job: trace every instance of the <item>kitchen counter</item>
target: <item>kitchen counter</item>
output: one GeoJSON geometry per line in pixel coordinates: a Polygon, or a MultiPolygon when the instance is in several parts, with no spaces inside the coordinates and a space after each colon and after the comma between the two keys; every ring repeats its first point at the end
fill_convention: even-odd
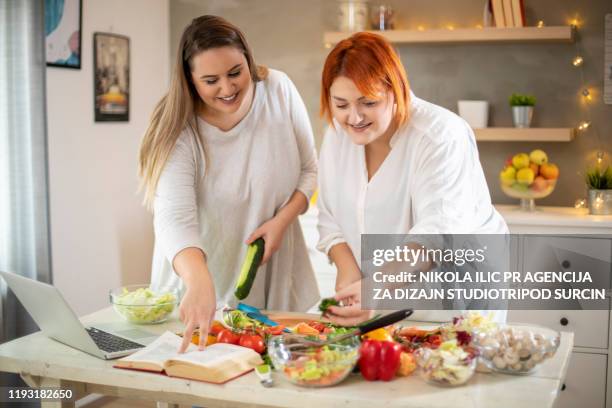
{"type": "MultiPolygon", "coordinates": [[[[555,356],[546,362],[532,375],[522,376],[477,373],[465,386],[452,388],[432,386],[426,383],[415,374],[388,382],[367,382],[356,374],[337,386],[317,389],[294,386],[280,378],[279,373],[274,373],[275,385],[271,388],[263,388],[253,372],[222,385],[218,385],[163,376],[158,374],[112,368],[112,361],[101,360],[52,340],[38,332],[0,345],[0,371],[19,373],[31,386],[72,387],[84,395],[95,393],[165,402],[159,405],[185,404],[210,407],[247,406],[302,407],[306,406],[329,407],[449,407],[518,407],[552,407],[566,375],[574,337],[572,333],[562,332],[559,348],[555,356]]],[[[110,307],[82,318],[85,323],[124,324],[110,307]]],[[[175,317],[164,324],[137,327],[156,333],[180,329],[180,324],[175,317]]],[[[58,403],[46,403],[42,406],[68,406],[58,403]]]]}
{"type": "Polygon", "coordinates": [[[519,206],[505,205],[495,205],[495,207],[507,222],[511,233],[544,234],[612,234],[612,215],[601,216],[593,215],[589,215],[587,208],[579,209],[568,207],[537,206],[535,211],[524,211],[520,210],[519,206]]]}

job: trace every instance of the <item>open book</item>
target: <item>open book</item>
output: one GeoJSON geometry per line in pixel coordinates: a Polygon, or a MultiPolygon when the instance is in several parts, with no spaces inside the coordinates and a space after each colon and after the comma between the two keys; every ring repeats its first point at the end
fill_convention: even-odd
{"type": "Polygon", "coordinates": [[[256,366],[263,363],[259,354],[248,348],[230,344],[219,343],[208,346],[203,351],[199,351],[196,345],[190,344],[186,352],[182,355],[177,352],[182,342],[182,337],[168,331],[146,347],[131,355],[116,361],[113,367],[150,371],[162,373],[172,377],[177,377],[221,384],[252,370],[256,366]]]}

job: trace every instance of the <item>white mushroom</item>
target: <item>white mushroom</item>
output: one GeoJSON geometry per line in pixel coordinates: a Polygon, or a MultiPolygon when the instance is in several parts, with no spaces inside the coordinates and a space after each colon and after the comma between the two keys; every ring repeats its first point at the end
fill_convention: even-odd
{"type": "Polygon", "coordinates": [[[531,352],[528,348],[521,348],[518,352],[519,357],[522,361],[523,360],[529,359],[531,352]]]}
{"type": "Polygon", "coordinates": [[[519,362],[519,355],[515,352],[511,350],[508,350],[504,355],[504,361],[505,361],[507,365],[513,365],[519,362]]]}
{"type": "Polygon", "coordinates": [[[498,355],[494,357],[492,361],[493,361],[494,366],[498,369],[503,369],[506,367],[506,363],[502,357],[498,355]]]}

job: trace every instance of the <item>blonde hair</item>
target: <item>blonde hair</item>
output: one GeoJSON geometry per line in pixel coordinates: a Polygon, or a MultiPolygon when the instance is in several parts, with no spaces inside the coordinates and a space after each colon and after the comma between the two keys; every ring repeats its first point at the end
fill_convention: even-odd
{"type": "Polygon", "coordinates": [[[220,17],[207,15],[194,19],[185,29],[181,38],[168,93],[159,101],[154,110],[148,127],[142,139],[139,154],[139,163],[138,174],[140,178],[140,190],[144,190],[144,205],[151,210],[160,176],[182,130],[189,129],[193,135],[202,141],[197,121],[197,113],[202,103],[191,79],[192,59],[199,53],[212,48],[227,46],[235,47],[242,51],[247,61],[252,80],[256,82],[266,77],[267,72],[265,68],[256,66],[251,51],[242,32],[235,26],[220,17]]]}

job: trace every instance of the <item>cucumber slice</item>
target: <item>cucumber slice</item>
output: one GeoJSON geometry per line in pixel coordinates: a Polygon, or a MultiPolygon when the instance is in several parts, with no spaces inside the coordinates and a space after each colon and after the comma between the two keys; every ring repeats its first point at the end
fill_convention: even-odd
{"type": "Polygon", "coordinates": [[[236,298],[242,300],[246,298],[250,292],[252,286],[256,276],[257,271],[261,263],[263,256],[265,244],[263,238],[259,238],[248,246],[247,253],[244,261],[236,284],[235,293],[236,298]]]}

